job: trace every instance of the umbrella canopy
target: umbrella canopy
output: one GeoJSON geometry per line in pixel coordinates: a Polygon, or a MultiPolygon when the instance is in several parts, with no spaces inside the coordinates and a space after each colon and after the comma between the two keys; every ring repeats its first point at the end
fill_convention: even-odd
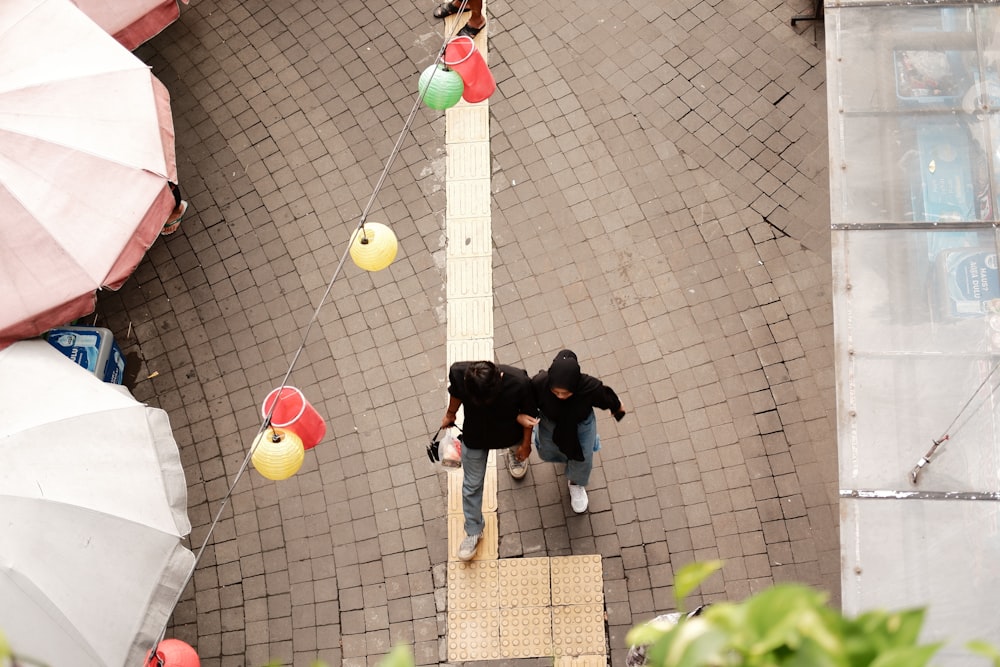
{"type": "Polygon", "coordinates": [[[195,557],[180,541],[191,530],[186,511],[186,484],[179,456],[165,412],[139,404],[123,388],[102,382],[41,340],[22,341],[0,351],[0,401],[4,417],[0,423],[0,628],[18,654],[51,665],[139,665],[169,616],[195,557]]]}
{"type": "Polygon", "coordinates": [[[126,48],[132,50],[159,33],[179,17],[179,10],[176,0],[72,0],[82,11],[126,48]]]}
{"type": "Polygon", "coordinates": [[[173,127],[167,91],[145,66],[67,0],[3,0],[0,4],[0,286],[0,347],[92,312],[98,287],[120,288],[155,239],[175,204],[167,182],[176,180],[173,127]]]}

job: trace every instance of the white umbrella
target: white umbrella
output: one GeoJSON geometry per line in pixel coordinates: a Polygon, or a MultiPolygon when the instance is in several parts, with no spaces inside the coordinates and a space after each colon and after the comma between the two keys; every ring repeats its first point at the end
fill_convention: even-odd
{"type": "Polygon", "coordinates": [[[22,341],[0,351],[0,629],[18,654],[58,667],[139,665],[166,622],[195,558],[180,542],[191,529],[186,510],[186,482],[166,412],[139,404],[124,388],[102,382],[41,340],[22,341]]]}

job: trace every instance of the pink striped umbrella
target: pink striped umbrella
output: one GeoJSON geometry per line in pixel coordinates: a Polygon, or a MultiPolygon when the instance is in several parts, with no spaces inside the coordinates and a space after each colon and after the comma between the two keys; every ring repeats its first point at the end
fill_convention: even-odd
{"type": "Polygon", "coordinates": [[[149,69],[67,0],[3,0],[0,4],[0,348],[92,312],[97,288],[120,288],[156,238],[175,204],[167,181],[177,182],[173,131],[168,92],[149,69]]]}
{"type": "Polygon", "coordinates": [[[133,50],[162,31],[179,17],[179,9],[176,0],[71,0],[88,16],[129,50],[133,50]]]}

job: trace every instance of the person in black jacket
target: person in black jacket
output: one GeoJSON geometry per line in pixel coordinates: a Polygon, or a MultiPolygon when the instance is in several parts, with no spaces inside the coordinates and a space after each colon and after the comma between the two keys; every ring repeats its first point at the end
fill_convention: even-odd
{"type": "Polygon", "coordinates": [[[508,449],[524,460],[530,455],[532,426],[537,411],[529,378],[525,370],[488,361],[454,362],[449,371],[449,405],[441,424],[442,429],[455,425],[458,408],[464,404],[464,420],[462,428],[463,508],[466,536],[461,543],[458,554],[459,559],[466,561],[473,559],[484,528],[482,501],[488,455],[490,449],[508,449]]]}
{"type": "Polygon", "coordinates": [[[585,487],[588,483],[592,469],[594,452],[600,447],[600,439],[597,432],[594,408],[609,410],[618,421],[627,413],[615,391],[596,378],[581,372],[576,354],[569,350],[562,350],[557,354],[548,370],[539,372],[531,381],[533,392],[540,412],[538,422],[534,428],[534,443],[540,458],[546,462],[565,463],[572,508],[578,514],[588,509],[588,499],[585,487]]]}

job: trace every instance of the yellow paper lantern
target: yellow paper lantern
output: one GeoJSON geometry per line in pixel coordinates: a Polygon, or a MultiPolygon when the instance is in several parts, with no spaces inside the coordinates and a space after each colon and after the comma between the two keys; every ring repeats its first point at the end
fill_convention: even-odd
{"type": "Polygon", "coordinates": [[[260,434],[254,444],[254,449],[251,459],[254,466],[261,475],[269,479],[278,481],[289,478],[299,470],[304,460],[304,447],[300,438],[292,431],[269,428],[260,434]]]}
{"type": "Polygon", "coordinates": [[[379,271],[389,266],[396,256],[398,248],[397,238],[389,227],[380,223],[365,223],[362,229],[356,235],[350,249],[351,256],[356,265],[367,271],[379,271]]]}

